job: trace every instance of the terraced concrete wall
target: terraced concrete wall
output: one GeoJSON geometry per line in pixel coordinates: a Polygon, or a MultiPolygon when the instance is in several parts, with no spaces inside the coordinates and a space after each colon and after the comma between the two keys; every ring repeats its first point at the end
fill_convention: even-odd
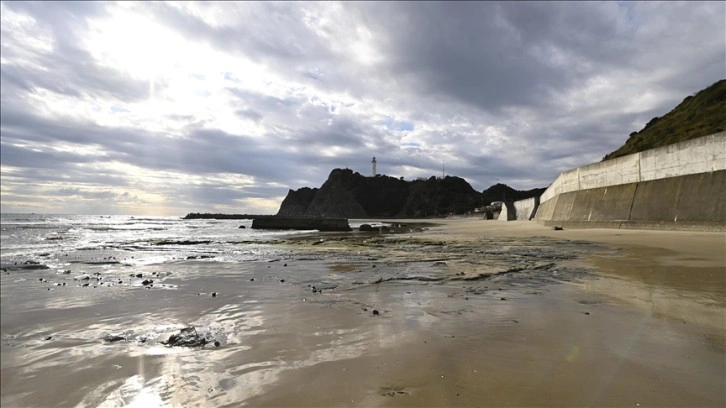
{"type": "Polygon", "coordinates": [[[691,230],[726,231],[726,170],[690,175],[576,191],[561,194],[541,205],[537,215],[545,225],[554,225],[578,228],[595,228],[599,227],[691,230]]]}
{"type": "Polygon", "coordinates": [[[646,181],[678,176],[722,170],[726,169],[726,131],[667,146],[580,167],[561,173],[540,198],[541,204],[559,194],[579,190],[646,181]]]}
{"type": "Polygon", "coordinates": [[[535,218],[547,225],[582,227],[646,228],[669,229],[726,230],[726,131],[716,134],[571,170],[561,174],[542,196],[535,218]]]}

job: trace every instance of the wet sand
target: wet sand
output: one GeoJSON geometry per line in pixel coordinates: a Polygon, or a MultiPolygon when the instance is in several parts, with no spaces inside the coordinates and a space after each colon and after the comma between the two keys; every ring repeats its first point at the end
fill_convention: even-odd
{"type": "MultiPolygon", "coordinates": [[[[92,289],[70,286],[51,290],[29,280],[17,282],[17,274],[2,275],[2,406],[572,406],[668,406],[721,407],[726,405],[726,323],[724,234],[712,233],[602,230],[554,231],[534,223],[457,219],[437,221],[425,231],[400,234],[320,234],[277,244],[288,252],[271,262],[236,263],[189,261],[141,268],[141,274],[157,276],[154,289],[137,286],[92,289]],[[167,347],[160,343],[190,324],[221,343],[200,348],[167,347]],[[102,341],[107,334],[122,334],[124,341],[102,341]]],[[[23,276],[58,281],[64,278],[53,271],[39,271],[23,276]]]]}

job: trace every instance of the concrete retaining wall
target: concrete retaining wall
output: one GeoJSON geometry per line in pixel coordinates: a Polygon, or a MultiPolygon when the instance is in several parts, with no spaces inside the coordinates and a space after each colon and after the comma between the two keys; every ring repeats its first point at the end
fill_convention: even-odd
{"type": "Polygon", "coordinates": [[[535,215],[539,205],[539,197],[532,197],[532,198],[506,203],[503,207],[498,220],[502,221],[523,220],[531,220],[535,215]]]}
{"type": "Polygon", "coordinates": [[[561,194],[541,205],[537,216],[546,225],[555,225],[574,228],[587,228],[608,227],[615,228],[726,231],[726,169],[714,172],[704,173],[576,191],[561,194]]]}
{"type": "Polygon", "coordinates": [[[668,229],[726,230],[726,131],[684,142],[570,170],[562,173],[542,195],[535,219],[549,225],[581,227],[649,228],[668,229]]]}
{"type": "Polygon", "coordinates": [[[543,194],[540,199],[542,204],[557,195],[572,191],[667,178],[685,175],[717,171],[726,169],[726,131],[679,143],[577,168],[561,173],[543,194]]]}
{"type": "Polygon", "coordinates": [[[501,211],[497,219],[497,220],[502,221],[511,221],[516,220],[516,210],[513,202],[504,202],[501,207],[501,211]]]}

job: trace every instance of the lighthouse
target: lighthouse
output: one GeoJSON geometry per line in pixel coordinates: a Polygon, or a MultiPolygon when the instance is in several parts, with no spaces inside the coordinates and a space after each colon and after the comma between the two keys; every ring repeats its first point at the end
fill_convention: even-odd
{"type": "Polygon", "coordinates": [[[372,177],[375,177],[377,173],[376,164],[377,164],[375,156],[374,156],[371,163],[372,165],[372,177]]]}

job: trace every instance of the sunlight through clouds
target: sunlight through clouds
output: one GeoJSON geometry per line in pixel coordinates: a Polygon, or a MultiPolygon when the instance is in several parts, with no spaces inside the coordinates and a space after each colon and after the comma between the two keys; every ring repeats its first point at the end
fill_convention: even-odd
{"type": "Polygon", "coordinates": [[[589,3],[397,2],[148,2],[74,2],[56,3],[0,2],[0,84],[2,103],[2,211],[34,211],[75,185],[84,194],[62,197],[64,211],[132,212],[138,210],[179,214],[246,205],[249,212],[274,213],[289,188],[320,186],[333,168],[349,168],[367,174],[371,157],[376,155],[387,175],[406,178],[440,174],[443,160],[449,173],[467,179],[477,191],[510,179],[518,190],[545,186],[561,171],[596,160],[618,146],[653,117],[663,115],[686,96],[723,78],[724,45],[724,3],[589,3]],[[533,162],[553,164],[532,172],[533,162]],[[566,160],[558,146],[568,146],[566,160]]]}

